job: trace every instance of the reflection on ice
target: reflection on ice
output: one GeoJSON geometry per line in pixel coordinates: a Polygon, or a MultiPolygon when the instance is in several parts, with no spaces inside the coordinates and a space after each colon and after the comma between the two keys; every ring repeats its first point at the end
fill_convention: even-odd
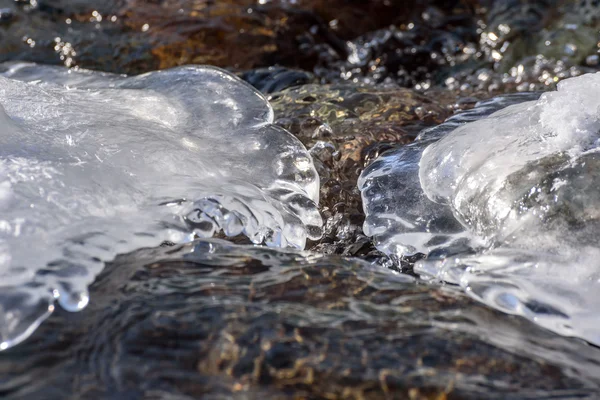
{"type": "Polygon", "coordinates": [[[558,91],[537,95],[510,96],[489,101],[433,130],[423,132],[415,144],[385,154],[365,171],[360,182],[367,218],[364,229],[375,238],[379,248],[394,257],[420,252],[428,255],[414,269],[424,277],[459,284],[472,296],[505,312],[521,315],[561,334],[581,337],[600,345],[599,283],[600,273],[600,212],[600,74],[590,74],[560,82],[558,91]]]}
{"type": "Polygon", "coordinates": [[[366,215],[364,229],[366,234],[373,237],[378,248],[392,257],[437,251],[449,252],[451,242],[458,252],[466,244],[470,245],[477,240],[454,216],[452,209],[443,204],[439,204],[428,198],[421,185],[419,175],[419,165],[423,152],[428,146],[464,124],[481,118],[508,105],[539,97],[537,95],[520,94],[503,97],[499,97],[479,104],[477,108],[462,113],[448,119],[444,124],[422,132],[414,143],[385,152],[366,169],[359,179],[359,187],[361,191],[366,215]]]}
{"type": "Polygon", "coordinates": [[[187,241],[195,235],[207,237],[222,229],[226,235],[244,234],[254,242],[274,246],[303,248],[306,239],[319,237],[322,222],[316,206],[318,199],[318,178],[309,154],[298,140],[282,129],[272,125],[273,113],[265,98],[251,87],[228,73],[217,68],[192,66],[129,77],[24,64],[9,64],[1,67],[0,86],[0,349],[6,348],[25,338],[52,311],[55,298],[67,310],[79,310],[87,304],[87,287],[102,268],[103,263],[120,253],[169,241],[187,241]]]}

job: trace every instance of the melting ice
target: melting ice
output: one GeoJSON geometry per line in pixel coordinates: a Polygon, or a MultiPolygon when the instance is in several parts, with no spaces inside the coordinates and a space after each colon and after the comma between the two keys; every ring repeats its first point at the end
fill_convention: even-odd
{"type": "Polygon", "coordinates": [[[414,267],[423,277],[459,284],[473,297],[503,311],[523,316],[560,334],[580,337],[600,345],[600,171],[600,74],[589,74],[561,82],[555,92],[502,97],[486,102],[432,130],[423,132],[415,143],[384,154],[364,172],[359,182],[367,215],[364,231],[375,238],[377,247],[394,258],[422,252],[428,256],[414,267]]]}
{"type": "Polygon", "coordinates": [[[1,67],[0,80],[0,351],[26,338],[53,309],[55,298],[66,310],[79,310],[87,304],[87,288],[106,262],[117,254],[148,246],[156,246],[165,240],[177,242],[189,240],[195,235],[207,237],[222,229],[226,235],[244,234],[255,243],[303,248],[307,238],[318,238],[322,222],[317,207],[319,182],[310,155],[298,140],[286,131],[272,124],[274,114],[265,98],[253,88],[226,72],[216,68],[191,66],[130,77],[25,64],[9,64],[1,67]]]}

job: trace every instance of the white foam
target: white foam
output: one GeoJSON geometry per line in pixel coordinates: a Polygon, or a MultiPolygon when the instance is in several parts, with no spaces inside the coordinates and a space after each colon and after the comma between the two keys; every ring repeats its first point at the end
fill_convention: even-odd
{"type": "Polygon", "coordinates": [[[189,240],[195,235],[206,237],[221,229],[228,235],[246,234],[254,243],[266,243],[271,246],[304,248],[306,238],[319,238],[322,221],[317,209],[319,182],[311,157],[301,143],[286,131],[272,124],[273,112],[265,98],[250,86],[225,71],[211,67],[189,66],[131,77],[24,64],[4,65],[0,80],[0,184],[0,350],[25,338],[53,310],[55,297],[68,310],[79,310],[87,304],[87,287],[107,262],[117,254],[148,246],[156,246],[166,240],[178,242],[189,240]]]}

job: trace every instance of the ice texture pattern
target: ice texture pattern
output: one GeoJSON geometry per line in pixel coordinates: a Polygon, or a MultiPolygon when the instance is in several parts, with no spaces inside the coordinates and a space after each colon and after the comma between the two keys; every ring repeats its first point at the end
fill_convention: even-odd
{"type": "Polygon", "coordinates": [[[458,284],[471,296],[502,311],[522,316],[560,334],[579,337],[600,346],[600,123],[600,74],[588,74],[562,81],[555,92],[506,96],[484,102],[465,114],[460,114],[435,129],[422,132],[415,143],[385,153],[364,171],[359,182],[366,214],[365,231],[375,239],[377,247],[394,258],[422,252],[426,257],[415,265],[415,271],[424,278],[458,284]]]}
{"type": "Polygon", "coordinates": [[[224,70],[202,66],[188,66],[131,77],[23,63],[0,66],[0,351],[26,338],[54,309],[55,299],[64,308],[71,311],[81,310],[88,302],[87,287],[107,262],[117,254],[140,248],[160,245],[163,241],[186,242],[197,236],[208,237],[221,230],[228,236],[244,234],[255,243],[265,243],[270,246],[303,248],[307,238],[319,238],[322,221],[317,208],[319,181],[310,155],[295,136],[273,124],[273,112],[265,98],[249,85],[224,70]]]}

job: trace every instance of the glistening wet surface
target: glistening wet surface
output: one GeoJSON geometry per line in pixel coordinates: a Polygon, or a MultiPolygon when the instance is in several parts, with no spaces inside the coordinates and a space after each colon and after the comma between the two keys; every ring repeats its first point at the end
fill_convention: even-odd
{"type": "Polygon", "coordinates": [[[600,372],[600,349],[549,333],[520,318],[505,315],[477,304],[453,289],[417,284],[409,277],[354,259],[235,245],[219,240],[204,240],[181,246],[166,246],[122,256],[110,264],[89,290],[93,300],[84,312],[70,313],[59,310],[22,345],[10,349],[0,355],[0,391],[5,399],[39,398],[52,399],[80,398],[115,399],[142,398],[279,398],[296,397],[319,398],[597,398],[600,372]]]}
{"type": "MultiPolygon", "coordinates": [[[[132,74],[186,64],[213,64],[235,73],[264,93],[274,109],[274,123],[298,137],[311,154],[321,181],[319,210],[325,222],[323,238],[308,243],[306,253],[237,245],[217,239],[136,251],[107,264],[90,288],[90,303],[84,310],[71,314],[59,307],[27,340],[0,353],[0,397],[10,399],[131,399],[262,398],[534,399],[543,398],[594,399],[600,397],[600,349],[577,339],[559,336],[517,316],[509,316],[472,300],[455,286],[423,283],[414,273],[414,257],[393,265],[361,230],[364,214],[356,182],[362,170],[386,149],[412,141],[421,129],[437,125],[458,110],[471,108],[477,101],[502,93],[553,89],[559,80],[598,70],[599,7],[596,1],[466,0],[462,1],[194,0],[112,0],[107,2],[48,0],[0,0],[0,61],[26,61],[132,74]]],[[[249,243],[239,236],[230,242],[249,243]]]]}

